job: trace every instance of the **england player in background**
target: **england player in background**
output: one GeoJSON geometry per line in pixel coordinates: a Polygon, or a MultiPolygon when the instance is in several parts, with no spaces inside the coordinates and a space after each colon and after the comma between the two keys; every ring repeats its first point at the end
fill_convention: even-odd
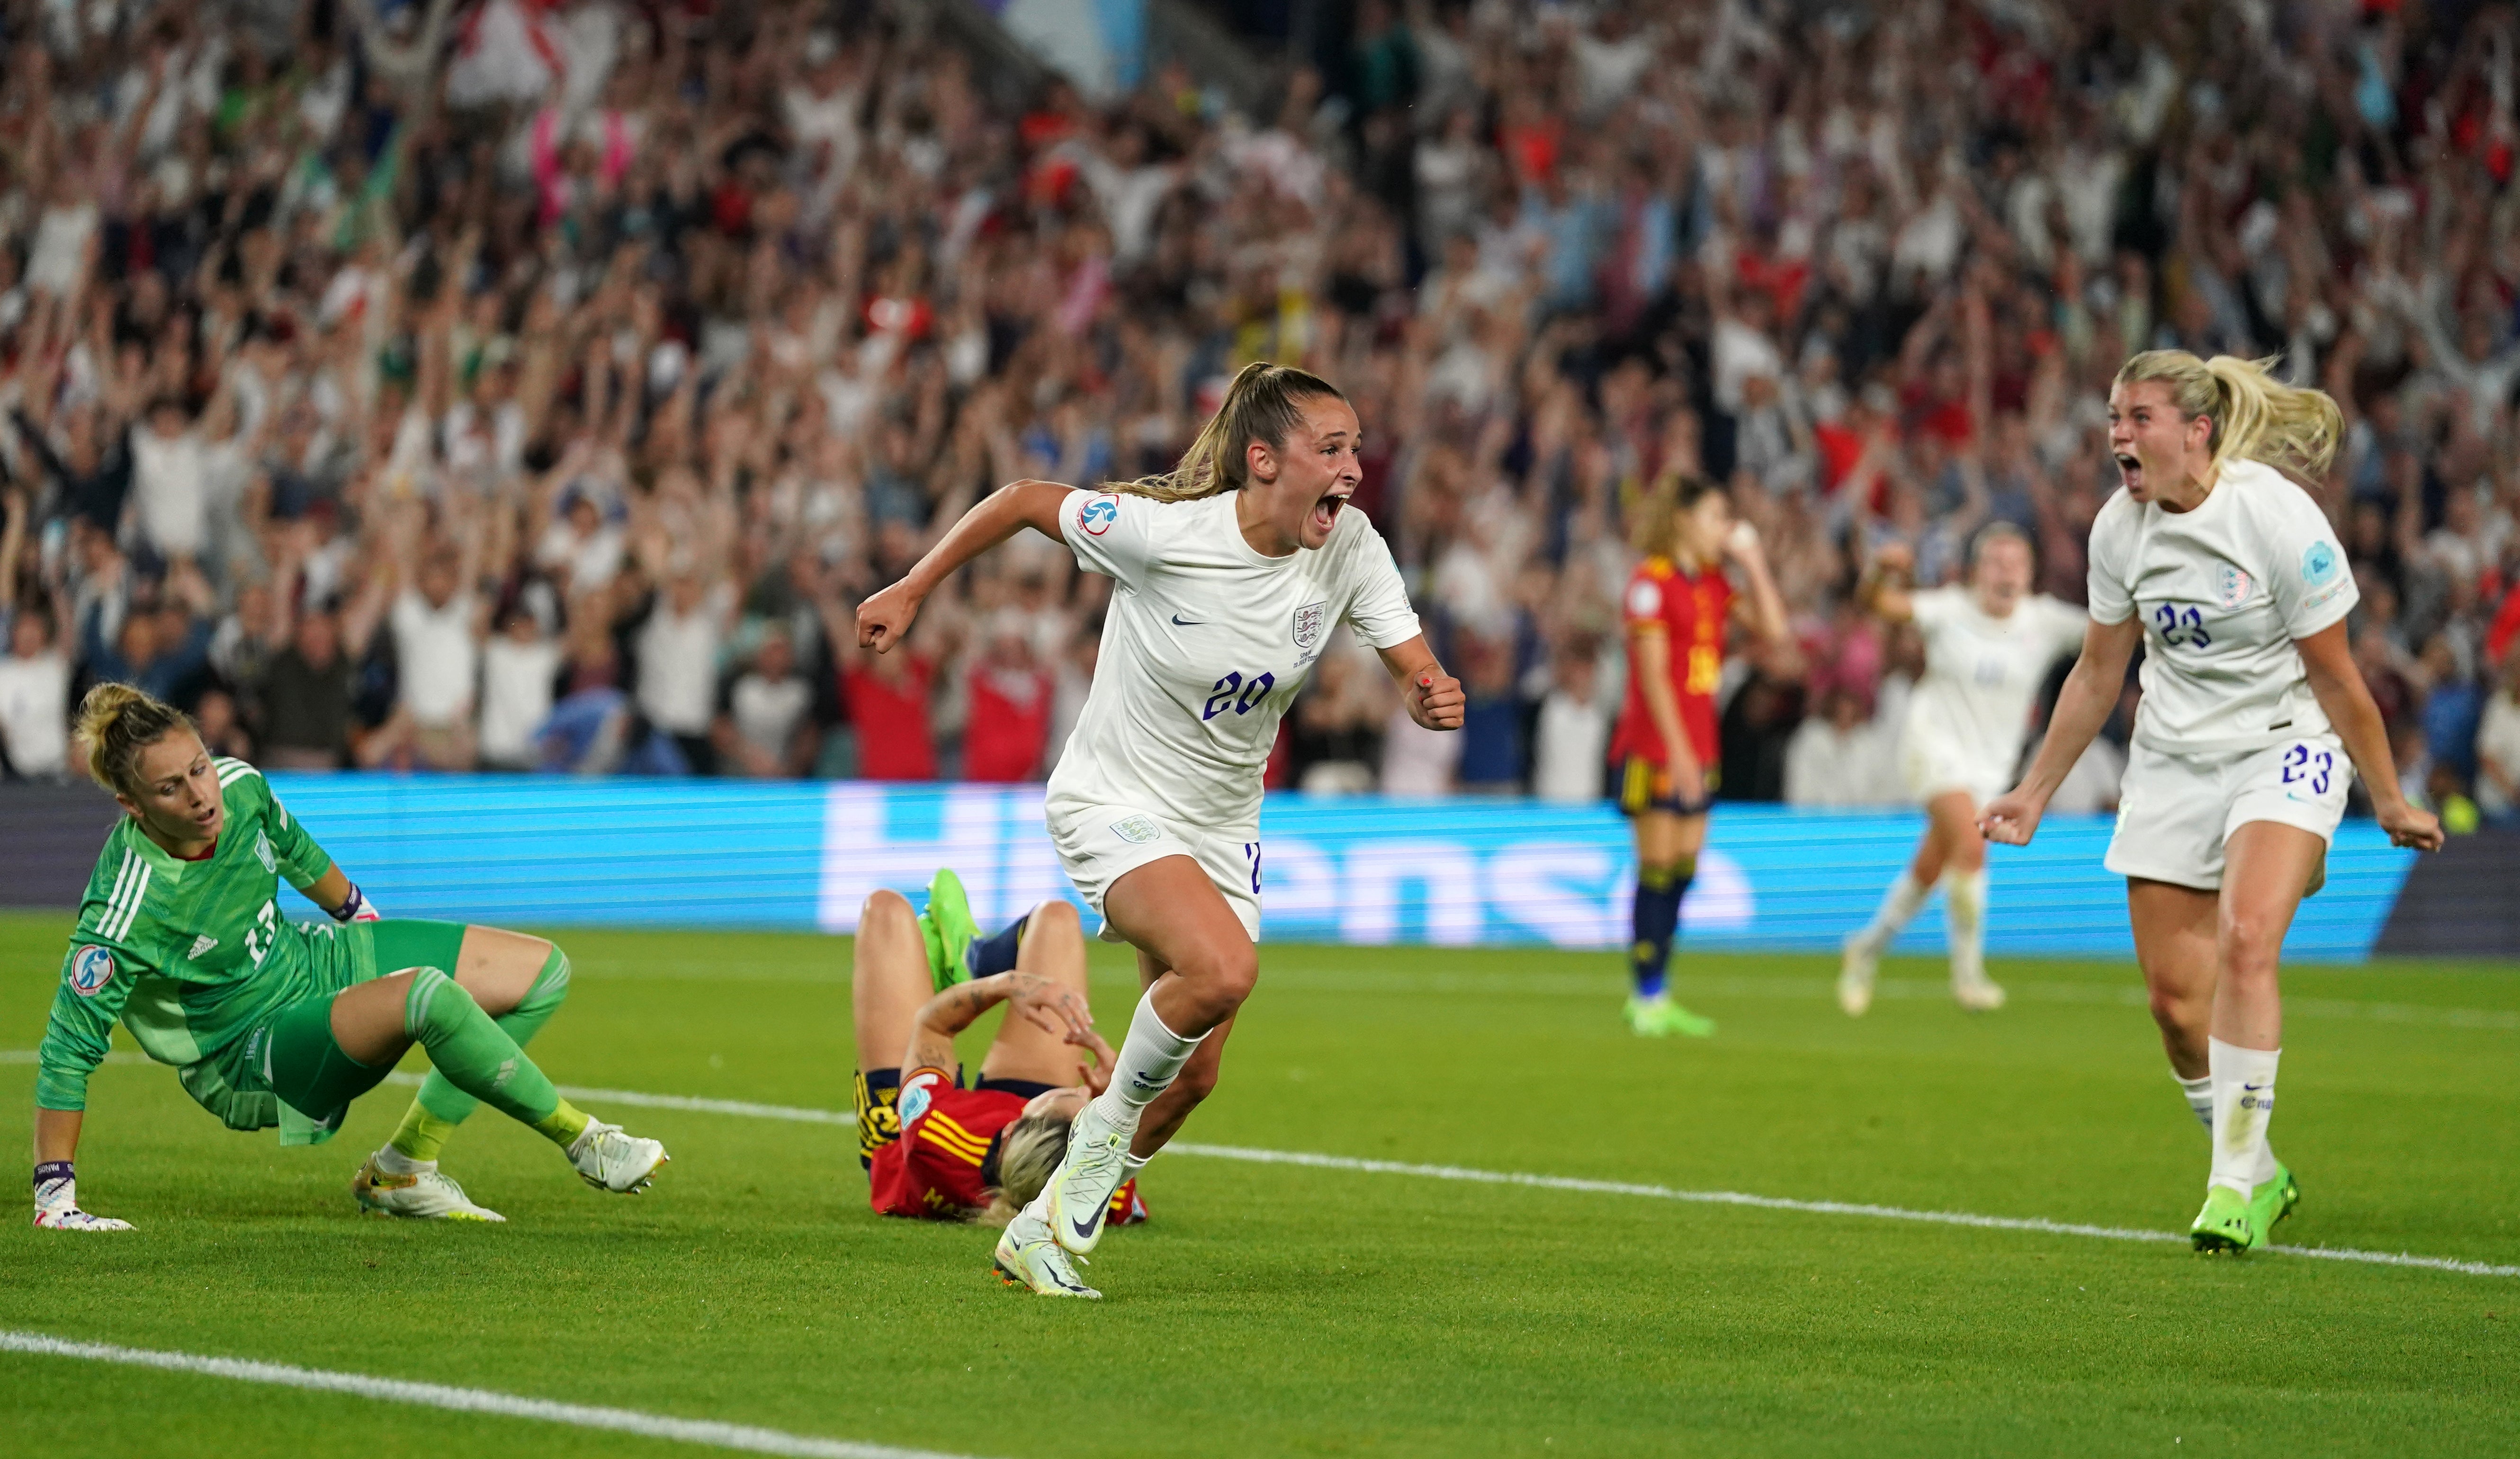
{"type": "Polygon", "coordinates": [[[1925,643],[1925,672],[1910,702],[1900,747],[1900,768],[1908,788],[1929,818],[1911,864],[1892,882],[1871,923],[1847,939],[1837,994],[1845,1013],[1861,1017],[1871,1001],[1879,957],[1938,887],[1943,892],[1953,997],[1975,1012],[2002,1007],[2004,994],[1986,974],[1982,947],[1989,893],[1984,843],[1977,826],[1979,809],[2005,788],[2018,765],[2033,701],[2055,660],[2073,653],[2083,637],[2084,613],[2050,597],[2031,594],[2034,556],[2029,539],[2010,522],[1995,521],[1980,529],[1971,543],[1968,585],[1911,592],[1903,582],[1913,561],[1903,546],[1882,551],[1859,589],[1859,597],[1886,622],[1914,622],[1925,643]]]}
{"type": "Polygon", "coordinates": [[[1161,1147],[1214,1084],[1232,1019],[1256,981],[1263,859],[1259,821],[1263,772],[1283,711],[1342,620],[1382,656],[1415,722],[1437,730],[1461,727],[1464,696],[1428,648],[1386,546],[1348,501],[1360,481],[1358,416],[1334,386],[1299,370],[1257,363],[1242,369],[1174,472],[1099,492],[1020,480],[976,505],[901,581],[865,600],[857,615],[861,642],[886,652],[900,644],[925,597],[959,566],[1026,526],[1065,541],[1083,565],[1116,580],[1092,692],[1048,786],[1048,826],[1068,876],[1104,921],[1101,936],[1136,947],[1145,988],[1105,1089],[1075,1118],[1061,1170],[1007,1228],[995,1252],[1000,1272],[1041,1294],[1094,1298],[1068,1260],[1095,1249],[1113,1191],[1161,1147]]]}
{"type": "Polygon", "coordinates": [[[2190,1231],[2197,1250],[2242,1252],[2261,1246],[2299,1200],[2298,1185],[2268,1145],[2280,1045],[2279,953],[2300,900],[2318,890],[2353,773],[2362,774],[2379,822],[2397,845],[2436,851],[2443,836],[2434,817],[2404,800],[2381,718],[2350,654],[2345,619],[2359,598],[2344,553],[2321,508],[2296,480],[2321,480],[2338,442],[2339,411],[2325,394],[2279,384],[2261,363],[2167,350],[2137,354],[2120,372],[2110,397],[2111,445],[2125,484],[2097,515],[2090,538],[2090,627],[2038,758],[2018,787],[1990,804],[1981,824],[1990,840],[2027,845],[2048,799],[2111,712],[2137,642],[2143,641],[2142,694],[2107,868],[2126,876],[2136,948],[2174,1073],[2213,1139],[2207,1199],[2190,1231]]]}
{"type": "Polygon", "coordinates": [[[73,731],[91,774],[127,813],[109,835],[82,905],[39,1053],[34,1132],[34,1224],[55,1229],[127,1230],[127,1223],[79,1210],[73,1169],[91,1072],[104,1060],[117,1016],[152,1059],[178,1066],[185,1092],[235,1130],[280,1127],[284,1145],[329,1140],[352,1101],[383,1081],[413,1042],[425,1046],[432,1069],[393,1138],[363,1165],[351,1187],[361,1209],[389,1216],[500,1221],[437,1170],[439,1146],[483,1102],[550,1138],[590,1185],[618,1194],[642,1188],[667,1157],[659,1142],[631,1136],[573,1108],[520,1048],[560,1006],[568,986],[569,960],[550,942],[486,927],[382,917],[247,763],[209,756],[187,716],[131,685],[106,682],[86,693],[73,731]],[[282,875],[342,925],[293,923],[281,918],[275,893],[282,875]]]}

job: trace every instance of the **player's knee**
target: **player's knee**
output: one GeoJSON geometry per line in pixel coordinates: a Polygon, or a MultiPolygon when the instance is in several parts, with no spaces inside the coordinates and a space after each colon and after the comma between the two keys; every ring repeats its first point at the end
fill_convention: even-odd
{"type": "Polygon", "coordinates": [[[1071,934],[1082,938],[1081,919],[1074,906],[1062,900],[1051,900],[1038,905],[1030,914],[1027,931],[1053,933],[1063,936],[1071,934]]]}
{"type": "Polygon", "coordinates": [[[1235,946],[1206,950],[1175,969],[1189,981],[1197,996],[1210,1005],[1219,1017],[1230,1015],[1249,995],[1256,984],[1258,973],[1256,949],[1246,941],[1235,946]]]}
{"type": "Polygon", "coordinates": [[[2219,938],[2224,976],[2252,981],[2273,977],[2279,960],[2282,933],[2278,922],[2243,912],[2226,913],[2219,938]]]}
{"type": "Polygon", "coordinates": [[[868,896],[860,907],[859,934],[917,936],[917,914],[905,897],[891,889],[878,889],[868,896]]]}
{"type": "Polygon", "coordinates": [[[450,1036],[480,1009],[472,995],[452,977],[433,967],[422,967],[398,976],[408,979],[403,990],[406,1037],[428,1044],[435,1038],[450,1036]]]}
{"type": "Polygon", "coordinates": [[[2171,1034],[2182,1034],[2202,1024],[2210,1011],[2210,998],[2184,995],[2177,991],[2156,987],[2149,991],[2147,1005],[2158,1027],[2171,1034]]]}

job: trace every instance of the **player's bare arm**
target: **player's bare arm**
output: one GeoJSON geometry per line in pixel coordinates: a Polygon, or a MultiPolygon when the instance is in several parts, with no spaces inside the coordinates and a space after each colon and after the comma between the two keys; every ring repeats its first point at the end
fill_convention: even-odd
{"type": "Polygon", "coordinates": [[[1755,527],[1747,521],[1736,521],[1725,540],[1724,553],[1740,571],[1750,591],[1734,604],[1739,619],[1771,649],[1787,649],[1794,646],[1787,612],[1764,554],[1764,549],[1755,527]]]}
{"type": "Polygon", "coordinates": [[[2092,623],[2087,627],[2084,647],[2060,691],[2046,738],[2032,767],[2017,787],[1988,804],[1980,819],[1980,829],[1989,840],[2007,845],[2029,845],[2050,797],[2104,726],[2117,701],[2131,657],[2143,633],[2139,618],[2131,617],[2114,625],[2092,623]]]}
{"type": "Polygon", "coordinates": [[[1079,995],[1048,978],[1021,971],[1008,971],[959,985],[933,996],[918,1013],[901,1066],[904,1070],[924,1067],[952,1069],[956,1056],[953,1039],[982,1014],[1002,1002],[1011,1003],[1010,1016],[1020,1016],[1045,1031],[1074,1041],[1092,1030],[1092,1015],[1079,995]]]}
{"type": "Polygon", "coordinates": [[[2352,656],[2345,623],[2341,621],[2295,642],[2311,687],[2371,796],[2375,818],[2397,846],[2437,852],[2444,842],[2438,818],[2407,801],[2400,786],[2383,720],[2352,656]]]}
{"type": "Polygon", "coordinates": [[[1378,652],[1382,662],[1403,693],[1404,701],[1413,720],[1423,728],[1438,730],[1458,730],[1463,722],[1465,697],[1457,678],[1447,675],[1421,634],[1378,652]]]}
{"type": "Polygon", "coordinates": [[[903,579],[866,598],[857,611],[858,642],[887,653],[905,639],[925,597],[961,566],[1028,526],[1057,541],[1061,535],[1058,517],[1070,488],[1058,483],[1027,479],[1007,484],[980,502],[952,526],[903,579]]]}

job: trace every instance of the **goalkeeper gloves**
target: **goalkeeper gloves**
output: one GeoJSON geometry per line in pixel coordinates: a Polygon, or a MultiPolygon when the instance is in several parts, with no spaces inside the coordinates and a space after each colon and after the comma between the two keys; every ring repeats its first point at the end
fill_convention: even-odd
{"type": "Polygon", "coordinates": [[[34,1171],[33,1197],[34,1206],[33,1224],[36,1228],[88,1231],[131,1230],[131,1223],[118,1219],[99,1216],[80,1210],[76,1203],[74,1174],[71,1162],[62,1161],[38,1164],[34,1171]]]}
{"type": "Polygon", "coordinates": [[[376,921],[382,919],[382,914],[374,903],[363,894],[356,884],[352,883],[343,902],[330,913],[338,922],[348,923],[376,921]]]}

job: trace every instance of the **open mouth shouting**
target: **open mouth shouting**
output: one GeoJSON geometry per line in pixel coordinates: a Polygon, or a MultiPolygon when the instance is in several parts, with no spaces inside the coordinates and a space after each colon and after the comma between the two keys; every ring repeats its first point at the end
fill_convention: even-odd
{"type": "Polygon", "coordinates": [[[1326,493],[1316,501],[1309,513],[1308,525],[1317,533],[1326,539],[1333,527],[1338,513],[1347,503],[1354,490],[1353,486],[1343,484],[1326,493]]]}
{"type": "Polygon", "coordinates": [[[2140,492],[2143,482],[2142,464],[2134,453],[2121,451],[2114,454],[2114,460],[2121,473],[2122,484],[2132,491],[2140,492]]]}

